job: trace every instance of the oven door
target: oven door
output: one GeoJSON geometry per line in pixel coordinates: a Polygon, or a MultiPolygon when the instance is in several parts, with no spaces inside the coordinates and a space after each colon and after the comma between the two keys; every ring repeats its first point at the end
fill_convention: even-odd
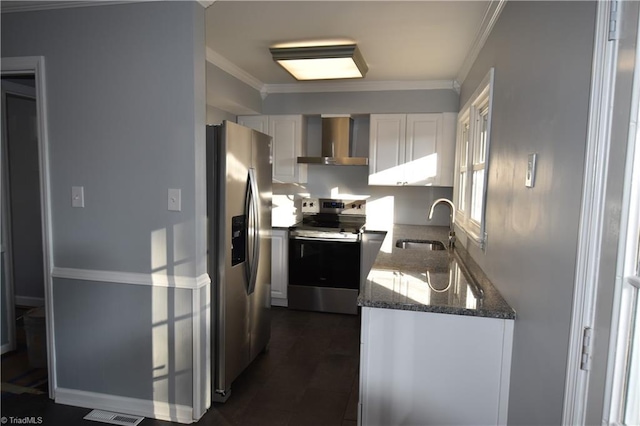
{"type": "Polygon", "coordinates": [[[292,237],[289,242],[289,285],[316,287],[339,288],[359,290],[360,274],[360,241],[353,241],[335,240],[311,237],[292,237]]]}

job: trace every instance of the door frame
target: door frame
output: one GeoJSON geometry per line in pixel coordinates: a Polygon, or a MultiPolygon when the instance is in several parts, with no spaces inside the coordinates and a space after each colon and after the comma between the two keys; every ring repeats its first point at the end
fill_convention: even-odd
{"type": "Polygon", "coordinates": [[[55,399],[56,379],[56,370],[52,286],[52,250],[50,181],[49,160],[49,148],[46,104],[47,106],[45,80],[45,58],[41,56],[32,56],[30,57],[14,57],[2,58],[0,65],[1,75],[34,75],[36,85],[35,89],[36,97],[37,127],[40,175],[41,212],[42,228],[44,284],[44,293],[46,317],[46,325],[49,397],[55,399]]]}
{"type": "Polygon", "coordinates": [[[619,309],[613,297],[619,242],[625,238],[620,232],[622,224],[621,210],[625,181],[618,160],[626,153],[627,139],[618,134],[629,131],[629,118],[623,111],[625,91],[618,86],[629,84],[629,63],[632,58],[620,49],[627,43],[624,39],[630,31],[637,31],[637,28],[630,28],[629,13],[637,15],[637,3],[623,0],[611,1],[598,0],[596,13],[588,128],[583,178],[582,201],[578,239],[573,301],[566,374],[562,424],[585,424],[593,421],[596,415],[600,424],[608,417],[605,385],[609,379],[607,369],[610,362],[610,341],[617,333],[616,319],[619,309]]]}

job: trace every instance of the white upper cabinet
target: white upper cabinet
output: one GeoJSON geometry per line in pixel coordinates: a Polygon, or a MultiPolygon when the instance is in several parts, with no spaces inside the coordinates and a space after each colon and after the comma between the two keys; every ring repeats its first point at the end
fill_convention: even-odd
{"type": "Polygon", "coordinates": [[[307,179],[307,165],[297,163],[297,157],[306,156],[306,121],[303,115],[263,115],[261,116],[239,116],[237,120],[239,124],[249,127],[272,136],[272,147],[273,181],[285,183],[305,183],[307,179]]]}
{"type": "Polygon", "coordinates": [[[455,148],[455,113],[430,113],[428,114],[372,114],[370,120],[369,185],[435,186],[453,186],[453,168],[455,148]]]}

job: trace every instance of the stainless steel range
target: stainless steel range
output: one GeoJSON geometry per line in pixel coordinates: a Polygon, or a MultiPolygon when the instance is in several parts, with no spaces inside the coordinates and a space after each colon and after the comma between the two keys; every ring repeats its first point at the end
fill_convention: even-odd
{"type": "Polygon", "coordinates": [[[314,199],[302,199],[303,221],[289,228],[289,269],[288,308],[326,312],[357,314],[357,299],[360,283],[361,242],[366,218],[366,202],[362,200],[314,199]]]}

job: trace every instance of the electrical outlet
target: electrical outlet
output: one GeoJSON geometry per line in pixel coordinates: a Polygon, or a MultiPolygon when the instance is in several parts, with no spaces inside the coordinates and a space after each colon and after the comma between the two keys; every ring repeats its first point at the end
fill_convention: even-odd
{"type": "Polygon", "coordinates": [[[72,199],[72,207],[77,208],[83,208],[85,207],[84,202],[84,187],[82,186],[73,186],[71,191],[72,199]]]}
{"type": "Polygon", "coordinates": [[[537,158],[537,154],[528,154],[527,168],[525,180],[525,186],[529,188],[533,188],[535,184],[536,164],[537,158]]]}
{"type": "Polygon", "coordinates": [[[179,189],[168,189],[168,210],[171,211],[181,211],[181,190],[179,189]]]}

